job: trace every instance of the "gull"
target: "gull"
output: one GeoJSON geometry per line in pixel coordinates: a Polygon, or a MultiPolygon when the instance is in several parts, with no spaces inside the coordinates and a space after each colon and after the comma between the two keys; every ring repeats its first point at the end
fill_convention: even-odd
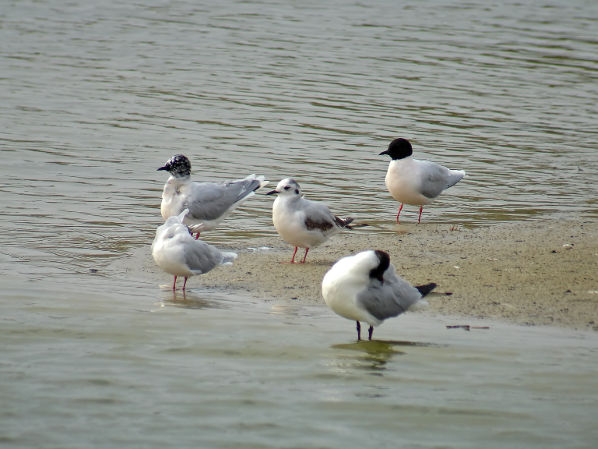
{"type": "Polygon", "coordinates": [[[418,223],[420,223],[423,206],[431,202],[445,190],[459,182],[465,175],[465,171],[459,170],[452,170],[430,161],[418,160],[412,157],[413,149],[408,139],[398,138],[390,143],[388,149],[380,153],[389,155],[391,159],[385,179],[386,186],[393,198],[401,203],[396,220],[399,224],[399,216],[404,204],[420,206],[418,223]]]}
{"type": "Polygon", "coordinates": [[[194,239],[183,221],[190,210],[186,209],[178,215],[167,218],[165,223],[157,228],[155,238],[152,245],[152,255],[157,265],[167,273],[174,275],[173,290],[176,290],[177,276],[184,276],[183,292],[185,290],[187,279],[192,276],[206,273],[218,266],[224,264],[230,264],[238,255],[231,252],[222,252],[216,248],[202,241],[194,239]]]}
{"type": "Polygon", "coordinates": [[[178,215],[185,209],[190,209],[185,219],[185,223],[198,238],[200,232],[213,229],[242,202],[253,195],[259,189],[267,184],[263,176],[250,175],[243,179],[221,183],[203,182],[194,182],[190,180],[191,165],[189,159],[180,153],[169,159],[164,166],[156,169],[168,171],[171,175],[165,183],[162,195],[161,208],[161,214],[164,219],[178,215]]]}
{"type": "Polygon", "coordinates": [[[293,178],[287,178],[280,181],[275,190],[270,191],[266,195],[279,194],[273,204],[272,218],[274,226],[283,240],[295,246],[293,256],[290,263],[295,263],[295,256],[299,247],[305,248],[305,253],[301,263],[304,263],[310,248],[319,245],[344,228],[352,229],[349,225],[353,220],[352,218],[340,218],[332,214],[328,207],[323,203],[309,200],[303,197],[299,184],[293,178]]]}
{"type": "Polygon", "coordinates": [[[431,283],[414,287],[396,274],[394,266],[390,262],[389,254],[380,250],[366,250],[351,256],[344,257],[337,261],[325,275],[322,282],[322,294],[327,305],[337,314],[348,319],[356,321],[357,339],[361,339],[361,320],[370,324],[368,335],[371,341],[374,327],[380,325],[385,319],[397,316],[408,310],[412,306],[419,302],[427,304],[421,299],[436,287],[436,283],[431,283]]]}

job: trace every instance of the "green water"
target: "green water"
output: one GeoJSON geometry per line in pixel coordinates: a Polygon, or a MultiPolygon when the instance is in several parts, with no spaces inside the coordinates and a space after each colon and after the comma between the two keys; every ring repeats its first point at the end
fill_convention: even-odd
{"type": "Polygon", "coordinates": [[[47,285],[33,294],[21,295],[19,286],[9,292],[15,299],[5,311],[2,328],[2,416],[0,428],[3,441],[15,447],[157,447],[174,444],[178,447],[352,447],[372,445],[379,447],[508,447],[591,447],[598,435],[595,427],[598,338],[595,334],[544,328],[525,328],[484,321],[491,328],[468,331],[445,328],[464,321],[412,313],[386,323],[376,330],[376,342],[355,342],[353,322],[339,318],[323,306],[308,306],[284,302],[269,302],[194,288],[183,297],[134,282],[94,278],[83,295],[76,288],[47,285]],[[118,294],[98,291],[111,285],[118,294]]]}

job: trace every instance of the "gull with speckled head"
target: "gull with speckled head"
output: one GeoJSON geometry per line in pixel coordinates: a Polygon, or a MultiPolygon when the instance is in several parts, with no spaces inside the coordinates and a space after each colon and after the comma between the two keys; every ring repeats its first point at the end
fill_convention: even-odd
{"type": "Polygon", "coordinates": [[[305,248],[305,253],[301,263],[305,262],[309,249],[322,243],[343,229],[351,229],[352,218],[340,218],[334,215],[325,204],[304,198],[299,184],[293,178],[287,178],[280,181],[275,190],[270,191],[266,195],[279,194],[273,204],[272,215],[274,225],[281,238],[295,247],[291,263],[295,263],[295,256],[299,247],[305,248]]]}
{"type": "Polygon", "coordinates": [[[164,185],[161,204],[161,214],[164,219],[178,215],[185,209],[190,210],[185,219],[185,223],[193,233],[197,233],[196,239],[200,232],[213,229],[240,204],[251,196],[258,190],[267,184],[263,176],[250,175],[243,179],[220,183],[206,182],[195,182],[190,179],[191,164],[188,158],[180,153],[169,159],[165,165],[157,169],[170,172],[170,176],[164,185]]]}
{"type": "Polygon", "coordinates": [[[436,283],[430,283],[414,287],[397,275],[394,267],[390,262],[389,254],[380,250],[366,250],[351,256],[344,257],[337,261],[325,275],[322,282],[322,294],[327,305],[336,313],[345,318],[356,321],[357,339],[361,340],[361,321],[366,322],[370,325],[368,333],[369,341],[372,337],[374,327],[379,325],[387,318],[398,316],[417,304],[427,304],[421,299],[436,287],[436,283]]]}
{"type": "Polygon", "coordinates": [[[152,255],[157,265],[167,273],[174,275],[173,290],[175,290],[178,276],[184,276],[183,292],[186,287],[187,279],[192,276],[206,273],[219,265],[230,264],[238,256],[234,252],[222,252],[216,248],[202,241],[194,239],[183,221],[189,210],[185,209],[181,214],[167,218],[165,223],[157,228],[155,238],[152,245],[152,255]]]}
{"type": "Polygon", "coordinates": [[[418,222],[420,224],[423,206],[430,203],[445,190],[459,182],[465,175],[465,171],[459,170],[452,170],[431,161],[413,159],[413,152],[411,143],[407,139],[397,138],[390,143],[388,149],[380,153],[389,155],[392,159],[389,165],[385,179],[386,187],[394,199],[401,203],[396,219],[399,224],[399,216],[404,204],[420,206],[418,222]]]}

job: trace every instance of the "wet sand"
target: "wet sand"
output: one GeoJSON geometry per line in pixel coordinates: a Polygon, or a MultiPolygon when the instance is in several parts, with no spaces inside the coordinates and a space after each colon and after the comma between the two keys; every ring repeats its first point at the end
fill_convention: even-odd
{"type": "MultiPolygon", "coordinates": [[[[322,245],[311,250],[305,264],[289,264],[293,249],[273,233],[272,237],[251,239],[251,247],[232,248],[240,254],[233,266],[221,267],[205,275],[191,279],[189,285],[243,291],[266,300],[299,301],[306,303],[323,303],[320,288],[322,277],[331,265],[342,256],[366,249],[382,249],[388,251],[399,274],[413,284],[436,282],[439,286],[428,298],[427,313],[461,316],[466,321],[467,317],[504,319],[515,323],[531,325],[554,325],[579,329],[598,329],[598,224],[594,222],[529,222],[467,229],[443,224],[403,224],[380,229],[369,227],[341,233],[322,245]]],[[[301,260],[304,251],[300,249],[296,260],[301,260]]]]}

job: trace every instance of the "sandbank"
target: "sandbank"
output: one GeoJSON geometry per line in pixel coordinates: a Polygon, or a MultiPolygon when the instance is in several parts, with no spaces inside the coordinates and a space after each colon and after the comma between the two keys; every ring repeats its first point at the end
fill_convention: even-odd
{"type": "MultiPolygon", "coordinates": [[[[338,234],[322,245],[311,249],[305,264],[289,264],[293,248],[282,241],[274,231],[272,237],[253,238],[232,249],[240,255],[232,266],[220,267],[204,275],[191,279],[188,287],[200,283],[205,287],[241,291],[268,301],[297,301],[305,303],[323,303],[320,290],[322,277],[332,264],[341,257],[366,249],[382,249],[388,252],[399,274],[413,285],[435,281],[439,286],[428,298],[427,313],[467,317],[501,319],[524,325],[553,325],[578,329],[598,330],[598,223],[590,221],[556,221],[501,224],[470,228],[445,224],[412,224],[390,225],[384,228],[366,227],[338,234]]],[[[300,248],[297,259],[301,259],[303,252],[300,248]]]]}

